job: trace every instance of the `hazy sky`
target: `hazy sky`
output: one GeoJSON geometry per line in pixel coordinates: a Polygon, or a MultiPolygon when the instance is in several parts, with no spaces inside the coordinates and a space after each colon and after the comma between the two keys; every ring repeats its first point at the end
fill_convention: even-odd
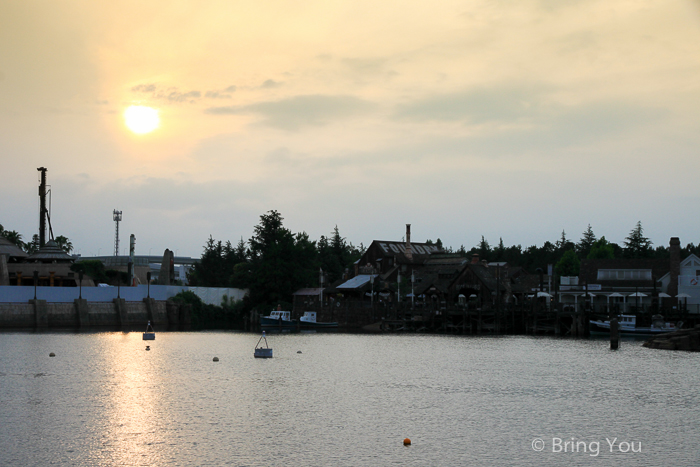
{"type": "Polygon", "coordinates": [[[538,245],[559,239],[563,229],[576,242],[590,223],[596,235],[621,244],[639,220],[655,245],[667,245],[670,236],[679,236],[682,243],[700,243],[700,0],[594,0],[332,1],[176,1],[0,0],[0,152],[2,170],[0,224],[29,238],[38,231],[38,167],[48,167],[54,234],[68,236],[82,256],[114,252],[113,209],[124,211],[120,231],[122,249],[128,247],[129,234],[136,234],[137,254],[161,254],[165,248],[198,258],[208,237],[233,242],[249,238],[262,213],[277,209],[292,232],[306,231],[314,241],[337,226],[350,243],[368,245],[373,239],[400,240],[410,222],[414,242],[440,238],[447,247],[475,246],[483,236],[491,243],[538,245]],[[134,104],[157,108],[162,123],[155,131],[137,136],[124,125],[123,110],[134,104]]]}

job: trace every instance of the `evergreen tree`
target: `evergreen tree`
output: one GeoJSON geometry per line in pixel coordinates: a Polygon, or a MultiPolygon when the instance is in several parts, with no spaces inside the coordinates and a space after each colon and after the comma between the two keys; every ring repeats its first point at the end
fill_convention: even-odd
{"type": "Polygon", "coordinates": [[[560,256],[570,249],[575,248],[575,245],[571,241],[567,239],[566,234],[564,230],[562,230],[561,236],[560,240],[557,241],[555,245],[557,251],[560,256]]]}
{"type": "Polygon", "coordinates": [[[223,246],[221,241],[215,241],[211,235],[204,247],[204,251],[199,263],[195,264],[189,274],[189,280],[190,284],[195,286],[216,287],[227,287],[230,273],[227,273],[223,256],[223,246]]]}
{"type": "Polygon", "coordinates": [[[592,247],[596,240],[596,237],[589,223],[587,230],[583,234],[583,235],[579,242],[576,246],[577,251],[580,257],[586,258],[590,252],[592,247]]]}
{"type": "Polygon", "coordinates": [[[488,242],[484,237],[482,234],[481,240],[478,246],[477,245],[479,257],[481,260],[486,259],[490,256],[491,250],[490,246],[488,242]]]}
{"type": "Polygon", "coordinates": [[[625,247],[625,256],[629,258],[646,258],[652,256],[653,253],[652,248],[652,243],[648,238],[644,236],[641,221],[638,221],[635,227],[626,238],[624,243],[625,247]]]}
{"type": "Polygon", "coordinates": [[[251,303],[262,311],[279,304],[290,305],[293,293],[300,288],[313,285],[317,276],[318,268],[317,254],[315,243],[310,241],[307,234],[302,232],[295,236],[282,225],[283,218],[278,212],[273,210],[260,217],[260,223],[254,229],[254,233],[249,241],[250,249],[250,260],[248,281],[251,303]]]}
{"type": "Polygon", "coordinates": [[[499,262],[504,260],[505,252],[505,247],[502,238],[503,237],[499,238],[499,243],[497,247],[493,250],[494,256],[493,260],[495,261],[499,261],[499,262]]]}

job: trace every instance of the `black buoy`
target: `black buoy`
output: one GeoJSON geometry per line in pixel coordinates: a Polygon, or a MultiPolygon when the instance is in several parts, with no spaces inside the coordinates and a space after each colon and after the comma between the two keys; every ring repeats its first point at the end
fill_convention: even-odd
{"type": "Polygon", "coordinates": [[[213,360],[213,362],[218,362],[219,360],[219,358],[218,357],[214,357],[213,360]]]}
{"type": "Polygon", "coordinates": [[[55,353],[53,352],[52,352],[48,355],[51,357],[55,357],[55,353]]]}
{"type": "Polygon", "coordinates": [[[149,351],[150,350],[150,346],[146,346],[146,349],[145,350],[149,351]]]}

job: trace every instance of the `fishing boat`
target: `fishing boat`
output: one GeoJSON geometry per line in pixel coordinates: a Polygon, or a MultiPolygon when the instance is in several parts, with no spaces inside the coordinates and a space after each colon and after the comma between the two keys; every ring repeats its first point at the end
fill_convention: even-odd
{"type": "Polygon", "coordinates": [[[317,330],[337,328],[339,323],[335,322],[317,322],[317,312],[304,312],[304,315],[299,319],[299,323],[300,329],[305,330],[317,330]]]}
{"type": "Polygon", "coordinates": [[[297,321],[291,319],[291,312],[278,309],[271,312],[269,316],[260,316],[260,325],[263,330],[273,330],[286,331],[297,330],[297,321]]]}
{"type": "MultiPolygon", "coordinates": [[[[652,325],[648,327],[636,327],[636,315],[619,315],[618,320],[620,334],[631,335],[653,335],[675,331],[679,328],[673,323],[665,322],[662,315],[656,315],[652,316],[652,325]]],[[[610,321],[595,320],[589,320],[591,334],[610,334],[610,321]]]]}
{"type": "Polygon", "coordinates": [[[147,328],[146,332],[143,333],[143,340],[155,340],[155,333],[151,325],[150,321],[148,321],[147,328]]]}
{"type": "Polygon", "coordinates": [[[261,337],[256,345],[254,353],[254,358],[273,358],[273,349],[269,348],[266,337],[265,331],[263,331],[261,337]],[[261,346],[261,342],[264,338],[265,343],[265,347],[261,346]]]}

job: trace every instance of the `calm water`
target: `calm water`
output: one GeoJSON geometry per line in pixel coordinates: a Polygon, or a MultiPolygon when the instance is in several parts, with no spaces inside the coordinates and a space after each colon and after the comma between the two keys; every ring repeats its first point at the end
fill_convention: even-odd
{"type": "Polygon", "coordinates": [[[526,466],[557,465],[700,465],[700,354],[644,349],[639,341],[623,341],[619,351],[611,353],[605,340],[584,341],[520,337],[488,338],[414,335],[396,336],[317,334],[269,336],[275,359],[254,359],[252,353],[259,336],[241,333],[207,332],[199,333],[158,333],[156,341],[143,342],[140,333],[36,334],[0,333],[0,465],[259,466],[509,465],[526,466]],[[401,442],[406,436],[414,443],[407,448],[401,442]]]}

